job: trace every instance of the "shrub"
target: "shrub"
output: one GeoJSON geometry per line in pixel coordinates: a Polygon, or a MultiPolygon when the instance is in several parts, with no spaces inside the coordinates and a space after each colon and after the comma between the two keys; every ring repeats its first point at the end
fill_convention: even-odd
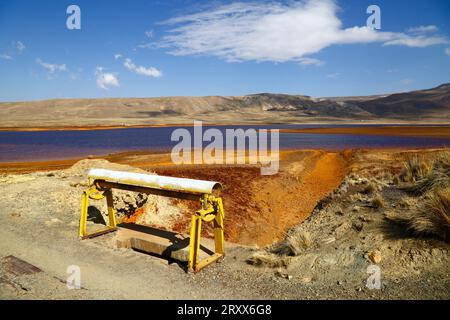
{"type": "Polygon", "coordinates": [[[386,214],[386,218],[390,220],[405,226],[408,230],[413,232],[416,235],[435,235],[447,241],[450,240],[450,187],[443,190],[430,193],[420,207],[415,210],[402,213],[390,213],[386,214]]]}

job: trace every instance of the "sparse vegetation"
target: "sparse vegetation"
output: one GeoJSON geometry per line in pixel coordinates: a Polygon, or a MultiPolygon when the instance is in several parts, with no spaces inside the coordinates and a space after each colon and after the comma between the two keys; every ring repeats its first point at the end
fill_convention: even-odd
{"type": "Polygon", "coordinates": [[[295,232],[287,237],[287,244],[291,251],[292,255],[296,256],[312,245],[312,242],[311,237],[309,233],[305,231],[298,231],[300,232],[295,232]]]}
{"type": "Polygon", "coordinates": [[[393,180],[393,184],[398,185],[400,182],[400,180],[398,176],[396,176],[398,175],[394,176],[393,180]]]}
{"type": "Polygon", "coordinates": [[[450,188],[447,189],[428,194],[429,195],[420,207],[415,210],[401,213],[389,213],[385,216],[390,220],[405,225],[407,229],[411,231],[416,235],[435,235],[447,241],[450,240],[450,188]]]}
{"type": "Polygon", "coordinates": [[[378,186],[376,185],[374,181],[372,181],[368,183],[362,191],[363,193],[367,194],[371,194],[377,191],[378,190],[378,186]]]}
{"type": "Polygon", "coordinates": [[[272,245],[268,249],[269,252],[279,255],[296,256],[303,252],[306,249],[311,246],[312,242],[311,237],[309,233],[304,231],[295,231],[295,229],[292,233],[288,234],[285,240],[272,245]]]}
{"type": "Polygon", "coordinates": [[[403,181],[412,182],[413,184],[404,189],[416,196],[420,196],[419,206],[411,207],[411,201],[402,202],[403,207],[407,207],[409,210],[405,212],[390,212],[385,215],[390,220],[403,225],[415,235],[434,235],[446,240],[450,240],[450,151],[445,151],[437,153],[429,163],[423,159],[416,156],[410,157],[405,163],[405,168],[402,172],[401,177],[403,181]]]}
{"type": "Polygon", "coordinates": [[[412,186],[407,190],[417,195],[422,195],[429,191],[442,190],[446,188],[450,187],[450,152],[446,151],[438,154],[433,162],[431,170],[424,176],[420,179],[412,186]]]}
{"type": "Polygon", "coordinates": [[[421,156],[415,155],[407,157],[404,163],[403,162],[404,167],[399,177],[401,181],[405,182],[409,182],[413,183],[423,178],[430,172],[431,168],[430,164],[421,156]]]}
{"type": "Polygon", "coordinates": [[[312,245],[311,235],[308,232],[300,230],[293,230],[293,232],[287,235],[287,237],[282,241],[269,246],[268,247],[254,253],[247,261],[248,263],[259,266],[264,266],[273,268],[278,267],[284,267],[288,265],[292,256],[297,256],[299,255],[312,245]]]}
{"type": "Polygon", "coordinates": [[[376,209],[384,208],[385,204],[384,200],[381,194],[377,194],[371,201],[371,206],[376,209]]]}

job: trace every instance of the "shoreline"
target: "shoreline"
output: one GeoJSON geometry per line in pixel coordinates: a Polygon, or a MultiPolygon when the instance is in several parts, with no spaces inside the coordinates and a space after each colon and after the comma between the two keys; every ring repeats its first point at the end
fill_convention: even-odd
{"type": "MultiPolygon", "coordinates": [[[[316,122],[318,121],[295,123],[297,122],[288,123],[256,122],[210,123],[212,122],[203,121],[202,126],[216,126],[220,127],[227,126],[261,126],[294,125],[340,126],[352,126],[352,128],[344,128],[350,130],[361,128],[383,128],[387,127],[404,128],[437,127],[442,128],[446,127],[450,128],[449,123],[419,122],[416,123],[412,122],[397,122],[393,123],[387,122],[350,122],[316,122]]],[[[167,124],[147,124],[125,125],[109,125],[64,126],[21,127],[0,127],[0,132],[34,132],[57,131],[89,131],[112,130],[150,128],[179,127],[193,127],[193,123],[171,123],[167,124]]],[[[303,129],[280,129],[280,132],[293,133],[310,133],[302,130],[315,130],[322,129],[322,132],[313,132],[326,134],[325,130],[332,129],[342,129],[340,128],[307,128],[303,129]]],[[[328,132],[332,133],[336,132],[328,132]]]]}
{"type": "Polygon", "coordinates": [[[290,129],[281,129],[280,133],[307,134],[332,134],[355,135],[365,135],[388,136],[417,137],[444,138],[450,137],[450,125],[423,125],[405,125],[365,126],[346,127],[316,128],[290,129]]]}
{"type": "MultiPolygon", "coordinates": [[[[169,152],[165,151],[137,150],[139,151],[126,151],[118,152],[102,155],[79,157],[75,157],[66,159],[53,159],[32,161],[0,162],[0,174],[16,174],[31,173],[41,171],[41,172],[67,169],[79,161],[87,159],[104,159],[110,162],[129,165],[139,167],[169,167],[176,166],[171,160],[169,152]]],[[[434,151],[445,150],[445,148],[420,147],[414,148],[392,147],[384,147],[382,148],[356,148],[358,150],[376,152],[401,152],[434,151]]],[[[300,152],[315,151],[332,153],[339,152],[345,152],[356,149],[350,149],[334,150],[323,148],[309,149],[298,149],[293,148],[280,150],[280,161],[291,153],[300,152]]],[[[189,166],[196,167],[208,165],[209,164],[187,164],[181,166],[189,166]]],[[[237,163],[229,166],[239,166],[237,163]]],[[[224,165],[228,166],[227,164],[217,164],[220,166],[224,165]]],[[[249,164],[244,164],[250,166],[249,164]]]]}

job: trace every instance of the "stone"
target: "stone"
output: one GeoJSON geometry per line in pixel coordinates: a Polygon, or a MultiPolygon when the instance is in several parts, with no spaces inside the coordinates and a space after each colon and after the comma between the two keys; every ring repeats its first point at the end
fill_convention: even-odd
{"type": "Polygon", "coordinates": [[[303,277],[301,280],[302,283],[308,283],[312,282],[312,278],[310,277],[303,277]]]}
{"type": "Polygon", "coordinates": [[[382,259],[381,252],[380,250],[375,250],[370,252],[369,251],[368,257],[373,263],[378,264],[380,263],[382,259]]]}
{"type": "Polygon", "coordinates": [[[329,244],[337,240],[336,239],[335,237],[330,237],[328,238],[322,239],[322,242],[325,244],[329,244]]]}
{"type": "Polygon", "coordinates": [[[337,239],[341,238],[343,236],[351,229],[352,225],[347,221],[346,221],[341,224],[334,230],[334,234],[337,239]]]}
{"type": "Polygon", "coordinates": [[[49,220],[44,223],[48,226],[50,226],[56,224],[62,223],[63,222],[59,219],[57,218],[53,218],[49,220]]]}

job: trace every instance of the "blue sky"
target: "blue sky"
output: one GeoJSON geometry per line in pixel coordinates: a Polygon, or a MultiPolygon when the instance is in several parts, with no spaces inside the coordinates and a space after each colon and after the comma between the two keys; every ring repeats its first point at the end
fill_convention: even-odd
{"type": "Polygon", "coordinates": [[[321,0],[256,2],[252,1],[104,1],[64,0],[44,1],[0,0],[0,101],[12,101],[60,98],[134,97],[226,95],[238,95],[267,92],[310,95],[314,97],[376,94],[428,88],[450,81],[450,2],[446,0],[399,0],[343,1],[321,0]],[[67,7],[73,3],[81,8],[81,30],[70,30],[66,28],[67,7]],[[367,6],[377,4],[381,10],[381,30],[373,30],[366,27],[367,6]]]}

